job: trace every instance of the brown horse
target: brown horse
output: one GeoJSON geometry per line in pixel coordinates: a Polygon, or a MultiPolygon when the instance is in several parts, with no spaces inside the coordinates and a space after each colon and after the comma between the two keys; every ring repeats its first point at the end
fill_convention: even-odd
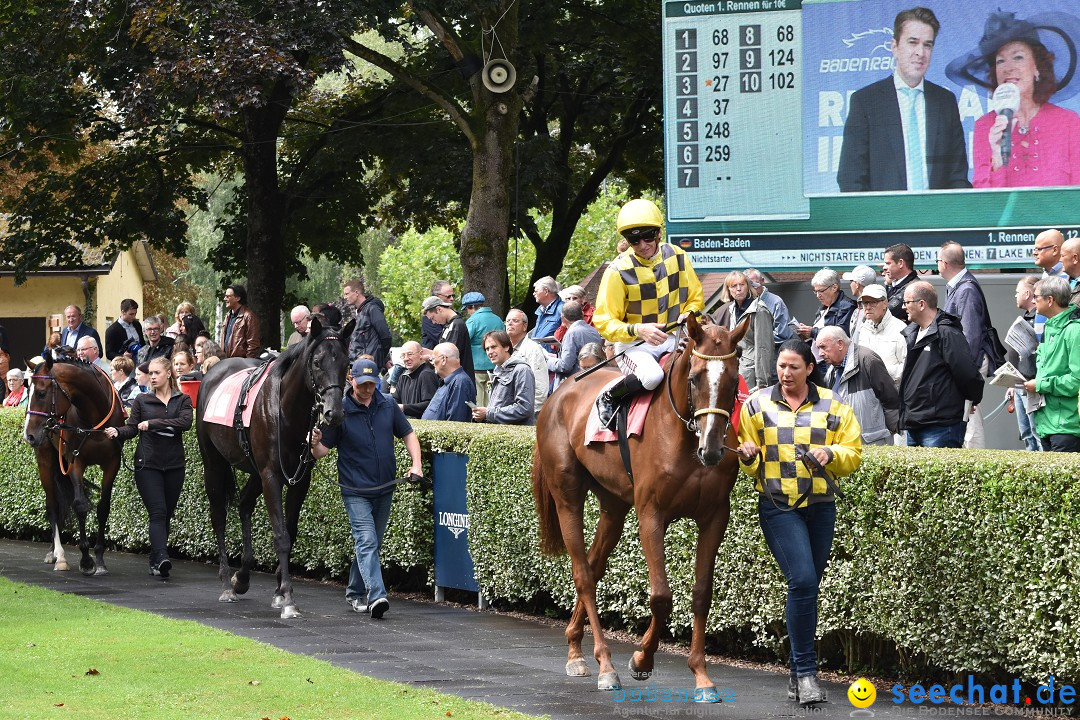
{"type": "Polygon", "coordinates": [[[46,496],[46,510],[52,533],[53,549],[44,560],[53,564],[56,571],[69,570],[60,536],[69,508],[73,506],[79,521],[80,570],[85,575],[104,575],[108,573],[104,560],[105,534],[111,506],[112,487],[121,463],[121,449],[118,441],[106,437],[102,431],[106,427],[120,427],[124,422],[122,404],[109,377],[98,367],[78,359],[53,360],[50,355],[42,364],[32,367],[32,383],[24,430],[24,438],[35,450],[40,480],[46,496]],[[102,479],[97,507],[96,561],[89,556],[89,541],[86,534],[86,518],[90,504],[86,490],[85,469],[93,464],[102,467],[102,479]]]}
{"type": "Polygon", "coordinates": [[[601,388],[615,376],[615,372],[598,372],[575,383],[565,383],[545,404],[538,421],[533,470],[533,494],[539,516],[542,551],[551,554],[569,552],[578,597],[566,633],[568,644],[567,676],[590,675],[581,647],[586,616],[594,632],[594,657],[599,663],[598,689],[618,689],[620,680],[613,666],[596,607],[596,585],[605,572],[608,557],[619,540],[627,513],[633,506],[638,514],[641,541],[649,572],[651,623],[628,665],[634,678],[642,681],[651,675],[656,650],[673,605],[665,567],[664,536],[669,524],[680,517],[694,519],[699,530],[692,601],[694,620],[688,665],[695,676],[695,700],[719,701],[719,695],[705,670],[705,630],[712,594],[715,559],[729,519],[729,496],[737,477],[736,435],[729,416],[735,404],[738,381],[737,345],[749,326],[745,319],[732,332],[715,325],[701,326],[692,315],[686,321],[687,347],[673,359],[665,381],[654,393],[668,388],[668,397],[654,397],[642,433],[629,441],[634,482],[630,481],[615,443],[583,444],[588,414],[601,388]],[[584,506],[589,490],[597,496],[601,513],[592,545],[586,550],[584,534],[584,506]]]}

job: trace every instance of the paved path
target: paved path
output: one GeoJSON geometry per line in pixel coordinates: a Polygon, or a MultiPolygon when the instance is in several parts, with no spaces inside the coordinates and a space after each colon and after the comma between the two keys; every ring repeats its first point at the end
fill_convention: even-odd
{"type": "MultiPolygon", "coordinates": [[[[446,605],[391,598],[391,609],[380,622],[350,612],[341,585],[297,580],[295,597],[305,617],[283,621],[269,606],[275,584],[272,574],[254,573],[249,593],[236,604],[217,603],[220,588],[216,566],[177,560],[169,582],[148,576],[146,556],[108,552],[109,577],[84,577],[77,571],[55,572],[42,561],[49,548],[46,544],[0,540],[0,573],[10,579],[178,619],[190,620],[267,643],[293,653],[310,655],[368,676],[422,686],[524,712],[556,718],[642,718],[707,717],[751,719],[789,717],[849,717],[854,709],[846,699],[846,686],[827,685],[832,701],[811,713],[786,700],[785,675],[718,665],[710,666],[710,676],[729,699],[716,706],[686,702],[632,701],[633,692],[651,687],[684,690],[693,683],[684,656],[660,653],[652,680],[637,684],[624,669],[633,647],[613,641],[612,652],[626,691],[626,699],[616,702],[614,694],[595,690],[595,663],[591,661],[592,678],[567,678],[563,672],[567,647],[560,626],[446,605]]],[[[914,707],[886,705],[886,693],[879,690],[875,716],[894,718],[926,717],[914,707]]],[[[68,550],[69,562],[77,563],[78,551],[68,550]]],[[[592,651],[586,634],[586,655],[592,651]]],[[[872,716],[862,710],[853,717],[872,716]]]]}

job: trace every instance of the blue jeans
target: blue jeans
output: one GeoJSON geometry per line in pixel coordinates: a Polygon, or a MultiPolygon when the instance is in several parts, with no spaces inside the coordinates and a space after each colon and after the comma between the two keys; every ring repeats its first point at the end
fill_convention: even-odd
{"type": "Polygon", "coordinates": [[[817,674],[815,639],[818,609],[817,605],[819,585],[827,564],[834,535],[836,512],[835,504],[831,502],[817,503],[788,512],[778,509],[768,500],[758,499],[759,520],[765,540],[787,581],[786,620],[791,651],[789,661],[790,672],[801,677],[817,674]]]}
{"type": "Polygon", "coordinates": [[[366,595],[369,604],[380,598],[385,598],[387,593],[382,578],[379,556],[391,509],[393,493],[389,492],[375,497],[368,497],[342,494],[343,500],[350,523],[355,546],[355,556],[351,564],[346,594],[348,600],[358,599],[363,600],[366,595]]]}
{"type": "Polygon", "coordinates": [[[1023,390],[1017,389],[1014,393],[1014,408],[1021,440],[1028,451],[1042,451],[1040,439],[1035,430],[1031,416],[1027,415],[1026,408],[1027,393],[1023,390]]]}
{"type": "Polygon", "coordinates": [[[966,422],[961,422],[951,425],[929,426],[918,429],[908,429],[908,446],[917,446],[943,448],[962,448],[966,429],[966,422]]]}

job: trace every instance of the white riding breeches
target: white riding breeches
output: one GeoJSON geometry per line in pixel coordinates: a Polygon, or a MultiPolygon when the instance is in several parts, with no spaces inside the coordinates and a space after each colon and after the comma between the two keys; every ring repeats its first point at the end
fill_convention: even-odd
{"type": "Polygon", "coordinates": [[[645,343],[640,344],[632,343],[617,343],[615,349],[617,353],[626,350],[625,354],[620,356],[618,360],[618,366],[623,373],[637,376],[643,387],[647,390],[651,390],[657,387],[662,381],[665,373],[657,361],[664,353],[674,351],[676,338],[669,336],[665,342],[656,346],[645,343]]]}

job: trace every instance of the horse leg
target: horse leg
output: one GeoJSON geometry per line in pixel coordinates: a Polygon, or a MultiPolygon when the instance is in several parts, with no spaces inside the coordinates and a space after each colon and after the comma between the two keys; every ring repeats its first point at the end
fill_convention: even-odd
{"type": "Polygon", "coordinates": [[[62,505],[60,489],[57,484],[61,482],[66,482],[67,478],[59,474],[50,448],[45,456],[38,452],[39,472],[42,486],[46,496],[45,504],[47,517],[52,533],[52,550],[47,554],[43,562],[54,565],[54,571],[66,571],[70,569],[61,539],[61,529],[64,519],[64,509],[62,505]]]}
{"type": "MultiPolygon", "coordinates": [[[[600,505],[601,512],[594,539],[588,550],[588,562],[597,584],[602,579],[606,571],[607,560],[620,539],[626,516],[630,508],[629,504],[623,503],[602,489],[597,488],[596,492],[600,505]]],[[[575,603],[574,609],[565,633],[569,647],[565,673],[569,676],[587,676],[591,673],[584,659],[581,644],[584,633],[585,607],[579,596],[575,603]]]]}
{"type": "Polygon", "coordinates": [[[219,560],[219,579],[222,583],[222,592],[217,601],[222,602],[237,602],[237,597],[230,584],[231,569],[229,563],[226,541],[227,518],[229,506],[229,488],[235,482],[231,467],[218,455],[216,449],[203,447],[204,467],[204,487],[210,510],[211,523],[217,544],[219,560]]]}
{"type": "MultiPolygon", "coordinates": [[[[284,517],[286,530],[288,534],[290,551],[297,538],[300,512],[310,486],[310,474],[305,478],[301,478],[294,486],[289,486],[284,496],[284,517]]],[[[281,608],[285,606],[285,595],[282,585],[283,576],[282,567],[280,562],[276,572],[277,586],[272,607],[281,608]]]]}
{"type": "Polygon", "coordinates": [[[108,575],[108,570],[104,561],[105,543],[105,537],[109,515],[111,510],[111,497],[114,481],[119,468],[119,457],[115,459],[102,464],[103,476],[97,508],[97,518],[98,526],[95,547],[95,569],[93,575],[98,576],[108,575]]]}
{"type": "Polygon", "coordinates": [[[291,542],[282,507],[282,494],[280,487],[263,493],[273,531],[275,548],[278,560],[278,574],[279,582],[272,607],[281,607],[281,619],[297,618],[301,616],[294,600],[291,578],[289,571],[289,559],[291,548],[291,542]]]}
{"type": "MultiPolygon", "coordinates": [[[[581,604],[592,628],[594,641],[594,657],[599,665],[599,672],[597,686],[599,690],[612,690],[620,688],[620,680],[611,661],[610,650],[605,638],[596,605],[596,579],[585,547],[583,521],[583,497],[572,503],[556,494],[556,500],[564,544],[571,560],[573,577],[578,597],[577,603],[581,604]]],[[[571,635],[568,627],[567,636],[570,641],[571,635]]]]}
{"type": "Polygon", "coordinates": [[[71,472],[71,479],[75,490],[74,507],[77,514],[79,525],[79,547],[81,554],[79,565],[80,571],[83,575],[92,575],[95,569],[95,565],[90,553],[90,542],[87,536],[86,523],[90,503],[84,486],[84,474],[87,466],[77,459],[73,464],[71,472]]]}
{"type": "Polygon", "coordinates": [[[252,541],[252,518],[255,506],[262,491],[261,480],[255,475],[249,475],[248,480],[241,492],[238,499],[238,512],[241,524],[242,538],[241,568],[232,575],[231,585],[233,590],[238,594],[244,594],[248,591],[250,584],[250,574],[255,564],[252,541]]]}
{"type": "Polygon", "coordinates": [[[654,665],[654,655],[659,643],[660,635],[669,619],[672,608],[672,595],[666,574],[664,540],[667,524],[654,507],[638,507],[640,538],[649,573],[651,621],[642,639],[641,648],[631,656],[629,668],[634,679],[641,681],[650,678],[654,665]]]}
{"type": "Polygon", "coordinates": [[[705,650],[705,636],[708,616],[713,594],[715,562],[717,553],[725,533],[729,515],[730,506],[728,498],[724,497],[715,513],[706,524],[699,523],[699,536],[696,550],[695,581],[692,592],[693,630],[688,666],[695,677],[695,700],[701,702],[720,702],[719,694],[706,671],[705,650]]]}

